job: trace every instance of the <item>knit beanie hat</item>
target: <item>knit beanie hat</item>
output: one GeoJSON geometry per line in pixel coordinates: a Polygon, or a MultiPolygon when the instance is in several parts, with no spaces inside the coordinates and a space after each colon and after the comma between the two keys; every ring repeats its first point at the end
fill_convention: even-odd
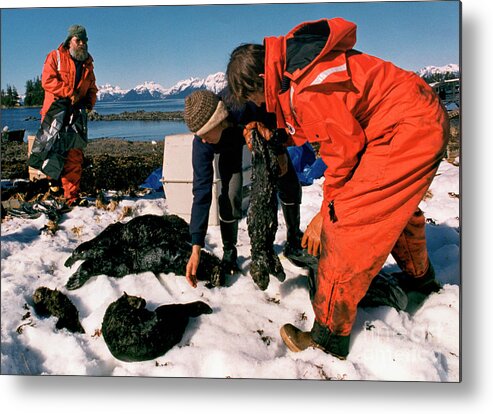
{"type": "Polygon", "coordinates": [[[67,40],[70,41],[74,36],[83,41],[86,42],[88,41],[86,30],[83,26],[79,25],[73,25],[69,27],[68,32],[67,40]]]}
{"type": "Polygon", "coordinates": [[[185,98],[185,102],[184,119],[190,131],[199,136],[200,136],[208,132],[218,125],[229,116],[227,108],[217,95],[210,91],[206,90],[199,90],[193,92],[185,98]]]}

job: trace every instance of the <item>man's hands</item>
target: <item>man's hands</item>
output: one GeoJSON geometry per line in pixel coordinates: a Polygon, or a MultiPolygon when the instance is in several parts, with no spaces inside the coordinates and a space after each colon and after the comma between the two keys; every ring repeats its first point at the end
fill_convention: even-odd
{"type": "Polygon", "coordinates": [[[91,112],[93,108],[92,107],[91,103],[87,96],[81,96],[78,90],[74,90],[74,92],[72,96],[70,96],[70,100],[73,107],[81,109],[85,109],[87,112],[91,112]]]}
{"type": "Polygon", "coordinates": [[[307,249],[308,253],[314,256],[318,256],[320,252],[321,242],[321,235],[322,229],[323,217],[321,211],[314,216],[314,217],[309,224],[306,229],[301,242],[302,247],[307,249]]]}
{"type": "Polygon", "coordinates": [[[201,245],[193,245],[192,252],[186,267],[186,280],[193,288],[197,288],[197,279],[196,275],[198,267],[200,262],[201,250],[201,245]]]}
{"type": "Polygon", "coordinates": [[[78,90],[74,90],[74,92],[72,96],[70,98],[72,104],[74,107],[76,103],[77,104],[80,99],[80,96],[78,90]]]}
{"type": "Polygon", "coordinates": [[[260,135],[268,142],[273,136],[273,132],[262,123],[257,121],[252,121],[246,125],[243,131],[243,135],[245,139],[248,149],[252,152],[252,131],[257,130],[260,135]]]}

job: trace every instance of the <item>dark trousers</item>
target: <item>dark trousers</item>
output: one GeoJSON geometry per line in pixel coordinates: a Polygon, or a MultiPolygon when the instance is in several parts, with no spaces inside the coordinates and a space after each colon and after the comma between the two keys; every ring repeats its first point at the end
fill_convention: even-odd
{"type": "MultiPolygon", "coordinates": [[[[243,183],[242,164],[242,156],[243,148],[233,150],[224,152],[220,154],[218,164],[221,181],[221,192],[219,196],[219,213],[221,221],[232,222],[242,218],[243,183]]],[[[282,203],[288,205],[301,204],[302,189],[300,184],[289,154],[285,150],[288,160],[288,168],[286,173],[278,179],[278,196],[282,203]]]]}

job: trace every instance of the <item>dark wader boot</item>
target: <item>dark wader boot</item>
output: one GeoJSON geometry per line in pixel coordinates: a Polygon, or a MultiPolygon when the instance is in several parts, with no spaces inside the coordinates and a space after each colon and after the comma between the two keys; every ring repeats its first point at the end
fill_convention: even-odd
{"type": "Polygon", "coordinates": [[[224,221],[220,219],[220,228],[223,245],[223,257],[221,262],[223,269],[226,274],[232,274],[240,270],[237,263],[237,251],[236,247],[238,230],[238,221],[236,220],[229,222],[224,221]]]}
{"type": "Polygon", "coordinates": [[[284,256],[292,263],[297,266],[307,268],[305,267],[316,266],[318,261],[315,257],[309,254],[306,250],[301,247],[301,241],[303,234],[300,230],[300,204],[286,204],[281,201],[281,204],[287,229],[287,240],[283,252],[284,256]]]}

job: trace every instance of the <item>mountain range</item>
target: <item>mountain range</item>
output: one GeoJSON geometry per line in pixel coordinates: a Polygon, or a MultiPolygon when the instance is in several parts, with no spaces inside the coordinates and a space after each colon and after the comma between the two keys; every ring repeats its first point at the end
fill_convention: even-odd
{"type": "MultiPolygon", "coordinates": [[[[178,82],[170,88],[166,88],[155,82],[151,81],[147,81],[128,90],[124,90],[118,86],[114,86],[109,84],[102,85],[98,85],[98,89],[97,97],[99,101],[113,102],[116,101],[140,101],[147,100],[178,99],[183,98],[195,90],[206,89],[217,93],[224,89],[227,83],[225,74],[221,72],[210,75],[203,79],[192,77],[178,82]]],[[[427,66],[416,72],[420,76],[426,79],[441,77],[458,77],[460,72],[458,64],[449,64],[441,67],[433,66],[427,66]]]]}
{"type": "Polygon", "coordinates": [[[115,86],[108,84],[102,85],[98,85],[98,89],[97,97],[99,101],[132,101],[147,100],[176,99],[183,98],[195,90],[206,89],[218,94],[226,85],[226,77],[223,71],[210,75],[203,79],[192,77],[178,82],[170,88],[165,88],[161,85],[152,81],[147,81],[128,90],[121,89],[119,86],[115,86]]]}
{"type": "Polygon", "coordinates": [[[448,78],[453,77],[459,77],[460,73],[459,65],[455,64],[448,64],[444,66],[427,66],[416,72],[419,76],[425,79],[440,77],[448,78]]]}

